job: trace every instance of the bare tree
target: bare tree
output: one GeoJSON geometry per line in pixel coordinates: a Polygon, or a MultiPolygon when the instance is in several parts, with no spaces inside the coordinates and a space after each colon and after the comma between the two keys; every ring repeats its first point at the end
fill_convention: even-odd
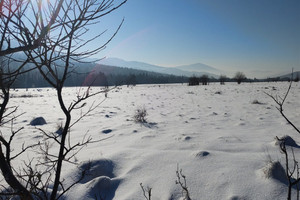
{"type": "Polygon", "coordinates": [[[238,85],[239,84],[246,79],[246,77],[244,73],[242,72],[236,72],[235,76],[232,78],[237,81],[238,85]]]}
{"type": "Polygon", "coordinates": [[[278,96],[274,96],[268,93],[264,93],[267,95],[272,98],[277,105],[277,109],[285,120],[300,134],[300,130],[295,126],[293,122],[291,122],[284,112],[284,111],[283,107],[286,100],[290,91],[292,85],[292,81],[290,81],[289,86],[286,93],[285,94],[283,98],[278,96]]]}
{"type": "MultiPolygon", "coordinates": [[[[80,142],[73,144],[69,136],[71,127],[96,108],[99,104],[93,104],[77,119],[72,120],[72,111],[80,109],[85,106],[85,100],[100,93],[106,93],[108,90],[101,90],[92,94],[89,87],[82,93],[77,95],[77,97],[71,104],[66,105],[62,93],[65,82],[75,69],[75,62],[79,62],[86,58],[96,54],[104,48],[109,43],[119,30],[123,22],[118,27],[113,35],[105,42],[93,49],[86,50],[85,46],[101,37],[106,32],[104,31],[89,38],[87,35],[89,28],[99,22],[100,18],[107,15],[124,4],[128,0],[123,0],[119,3],[115,3],[114,0],[65,0],[47,1],[47,5],[43,0],[32,1],[18,0],[13,1],[5,0],[0,0],[0,4],[1,24],[0,28],[2,32],[1,39],[1,49],[0,56],[3,56],[12,58],[11,54],[18,52],[23,52],[27,57],[23,63],[32,62],[43,77],[52,87],[56,89],[58,102],[65,116],[66,120],[62,127],[61,137],[41,130],[46,138],[46,142],[39,144],[39,153],[44,155],[46,161],[39,161],[35,163],[31,161],[24,166],[27,168],[18,174],[15,169],[16,167],[10,165],[10,143],[16,133],[12,133],[8,140],[1,136],[0,139],[0,167],[11,192],[7,193],[1,193],[1,195],[17,195],[24,199],[59,199],[85,176],[84,170],[78,180],[71,184],[65,185],[61,179],[61,173],[64,162],[74,163],[70,160],[87,144],[93,142],[92,138],[88,137],[80,142]],[[54,155],[48,152],[50,139],[58,145],[58,152],[54,155]],[[7,148],[4,154],[1,144],[7,148]],[[39,166],[44,170],[39,170],[39,166]]],[[[1,123],[6,116],[7,106],[9,98],[9,90],[12,83],[20,73],[23,65],[22,63],[14,72],[1,70],[1,87],[3,95],[3,101],[1,105],[0,116],[1,123]],[[6,80],[11,80],[8,85],[6,80]],[[7,78],[3,79],[3,73],[7,78]]]]}
{"type": "MultiPolygon", "coordinates": [[[[17,37],[16,30],[22,26],[19,22],[22,14],[26,9],[24,6],[24,2],[12,1],[8,1],[0,0],[0,28],[1,32],[0,39],[0,97],[1,101],[0,106],[0,128],[8,124],[11,124],[11,130],[9,134],[4,134],[1,129],[0,136],[0,169],[7,183],[12,189],[11,195],[17,194],[23,199],[31,199],[29,192],[26,187],[22,185],[13,172],[13,168],[11,164],[11,161],[19,156],[28,149],[37,145],[26,146],[23,144],[22,150],[16,154],[12,154],[11,147],[12,142],[15,137],[23,128],[14,131],[14,121],[18,116],[16,116],[17,106],[9,107],[8,106],[10,95],[10,89],[19,75],[25,71],[21,72],[22,68],[28,63],[29,59],[21,60],[17,60],[12,57],[11,53],[21,51],[26,45],[22,38],[17,38],[19,43],[25,44],[24,46],[12,47],[13,44],[17,42],[14,37],[17,37]],[[15,66],[11,66],[14,61],[15,66]]],[[[10,191],[6,187],[2,185],[5,190],[10,191]]]]}
{"type": "MultiPolygon", "coordinates": [[[[283,154],[284,154],[285,158],[285,164],[286,168],[285,168],[287,180],[288,180],[288,191],[287,200],[291,200],[292,198],[292,187],[296,185],[297,191],[297,200],[299,200],[299,184],[300,180],[299,173],[299,166],[298,162],[295,157],[293,150],[291,146],[291,153],[289,153],[289,152],[286,147],[286,143],[284,138],[280,139],[281,138],[276,137],[277,139],[280,143],[280,149],[283,154]],[[293,154],[292,155],[293,160],[292,165],[289,159],[289,154],[293,154]]],[[[280,113],[283,118],[288,122],[288,124],[292,126],[296,132],[300,134],[300,130],[295,125],[286,115],[283,108],[285,102],[291,89],[292,83],[292,81],[290,81],[289,86],[284,96],[284,97],[275,96],[268,93],[264,93],[266,94],[274,100],[274,101],[277,105],[277,109],[280,113]]],[[[293,72],[292,71],[292,76],[293,76],[293,72]]],[[[293,77],[290,78],[293,80],[293,77]]]]}
{"type": "Polygon", "coordinates": [[[193,76],[189,78],[189,84],[188,85],[190,86],[199,85],[200,81],[199,77],[193,76]]]}
{"type": "Polygon", "coordinates": [[[287,200],[291,200],[292,198],[292,187],[295,186],[297,187],[297,200],[299,200],[299,184],[300,180],[299,173],[299,164],[295,157],[295,155],[292,147],[291,149],[291,153],[293,158],[292,161],[292,165],[290,162],[289,153],[286,146],[286,142],[284,138],[283,139],[276,137],[276,138],[280,143],[280,149],[283,154],[284,154],[285,158],[285,171],[288,183],[288,191],[287,200]]]}
{"type": "Polygon", "coordinates": [[[199,79],[203,86],[204,85],[208,85],[209,79],[208,75],[205,74],[201,76],[200,77],[199,79]]]}
{"type": "Polygon", "coordinates": [[[226,75],[220,75],[219,80],[221,85],[224,85],[226,80],[227,80],[227,79],[226,75]]]}
{"type": "Polygon", "coordinates": [[[3,56],[18,52],[26,51],[34,49],[39,46],[43,45],[43,41],[45,37],[53,27],[57,25],[56,20],[63,6],[64,0],[57,0],[53,3],[49,2],[47,6],[41,7],[44,5],[43,0],[32,1],[22,0],[0,0],[0,10],[1,24],[0,28],[2,33],[1,38],[1,47],[0,56],[3,56]]]}
{"type": "MultiPolygon", "coordinates": [[[[29,148],[34,146],[30,146],[24,147],[24,143],[21,151],[16,154],[12,155],[11,148],[11,144],[14,138],[23,128],[16,130],[13,129],[13,125],[14,121],[18,116],[13,115],[17,111],[17,106],[9,107],[7,106],[9,101],[10,93],[10,89],[15,80],[16,80],[17,74],[11,73],[9,72],[9,68],[8,66],[9,60],[3,61],[5,60],[1,59],[0,68],[0,84],[1,90],[0,95],[1,99],[0,118],[0,128],[7,124],[11,123],[11,131],[9,137],[5,137],[0,130],[0,168],[3,175],[8,185],[14,190],[11,194],[17,194],[23,199],[31,199],[29,192],[20,182],[13,173],[13,168],[11,164],[11,161],[16,158],[23,153],[29,148]],[[2,148],[2,144],[3,146],[5,149],[2,148]]],[[[6,190],[8,189],[4,187],[6,190]]]]}

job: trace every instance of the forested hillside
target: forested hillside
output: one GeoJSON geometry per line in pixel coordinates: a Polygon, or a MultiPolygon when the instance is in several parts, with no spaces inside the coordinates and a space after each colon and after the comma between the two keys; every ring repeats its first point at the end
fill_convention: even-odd
{"type": "MultiPolygon", "coordinates": [[[[177,83],[181,83],[188,82],[188,77],[169,75],[146,71],[126,68],[109,66],[92,63],[77,63],[73,68],[72,73],[69,75],[65,84],[67,86],[100,86],[123,85],[148,84],[177,83]]],[[[21,88],[44,87],[48,87],[49,85],[40,74],[36,69],[27,73],[19,75],[14,85],[15,88],[21,88]]],[[[29,69],[31,65],[27,65],[27,69],[29,69]]],[[[59,69],[57,73],[60,73],[59,69]]]]}

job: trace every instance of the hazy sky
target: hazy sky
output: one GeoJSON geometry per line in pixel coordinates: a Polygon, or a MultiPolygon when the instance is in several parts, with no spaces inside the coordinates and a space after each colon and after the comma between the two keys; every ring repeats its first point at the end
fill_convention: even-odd
{"type": "Polygon", "coordinates": [[[125,21],[122,28],[116,37],[108,46],[106,50],[101,52],[98,56],[116,57],[127,60],[139,61],[164,66],[176,66],[200,62],[224,70],[252,72],[259,77],[265,74],[275,74],[283,71],[300,70],[300,0],[129,0],[126,4],[118,10],[102,20],[97,29],[101,30],[108,28],[113,32],[124,17],[125,21]]]}

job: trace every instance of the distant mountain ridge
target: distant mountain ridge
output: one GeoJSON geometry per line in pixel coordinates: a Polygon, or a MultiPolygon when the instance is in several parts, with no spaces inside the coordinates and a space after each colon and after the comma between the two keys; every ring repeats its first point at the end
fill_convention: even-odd
{"type": "Polygon", "coordinates": [[[202,63],[194,63],[196,64],[185,65],[177,66],[174,68],[180,69],[185,71],[194,72],[206,72],[216,74],[222,74],[222,71],[218,69],[202,63]]]}
{"type": "Polygon", "coordinates": [[[148,71],[160,73],[173,75],[180,76],[194,76],[192,75],[200,76],[204,74],[206,74],[215,78],[216,78],[220,75],[221,71],[217,69],[207,65],[199,63],[194,64],[190,65],[186,65],[174,67],[164,67],[136,61],[127,61],[117,58],[106,58],[98,62],[100,64],[113,66],[130,68],[135,69],[148,71]]]}
{"type": "Polygon", "coordinates": [[[297,76],[299,79],[300,75],[300,71],[295,71],[297,72],[293,72],[293,74],[291,73],[280,76],[279,77],[279,78],[283,79],[287,78],[290,79],[292,76],[294,80],[297,76]]]}

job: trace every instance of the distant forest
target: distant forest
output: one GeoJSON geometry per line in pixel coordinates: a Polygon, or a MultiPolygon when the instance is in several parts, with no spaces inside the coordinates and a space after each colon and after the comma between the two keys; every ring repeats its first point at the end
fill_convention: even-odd
{"type": "MultiPolygon", "coordinates": [[[[73,70],[70,74],[66,81],[65,86],[102,86],[125,85],[148,84],[156,84],[179,83],[187,83],[189,78],[182,76],[177,76],[146,71],[127,68],[109,66],[89,63],[90,64],[78,64],[73,70]]],[[[16,88],[25,88],[44,87],[48,87],[50,86],[44,79],[37,70],[34,70],[20,75],[13,86],[16,88]]]]}
{"type": "MultiPolygon", "coordinates": [[[[69,87],[76,86],[104,86],[125,85],[148,84],[157,84],[180,83],[189,83],[191,77],[170,75],[147,71],[128,68],[103,65],[98,64],[92,62],[88,63],[75,63],[71,70],[72,71],[69,75],[64,85],[69,87]]],[[[50,87],[50,86],[36,69],[19,75],[13,86],[13,87],[18,88],[50,87]]],[[[291,77],[291,74],[289,74],[279,77],[270,78],[262,79],[246,79],[242,82],[257,82],[264,81],[268,82],[279,81],[289,81],[291,77]]],[[[219,82],[222,76],[220,78],[208,77],[206,74],[201,77],[195,77],[200,79],[206,76],[207,85],[210,82],[219,82]]],[[[233,78],[229,78],[223,75],[223,82],[232,82],[236,80],[233,78]]],[[[294,81],[299,81],[300,72],[295,72],[293,77],[294,81]]],[[[27,70],[33,67],[29,64],[22,69],[27,70]]],[[[17,66],[17,63],[12,63],[11,66],[17,66]]],[[[59,69],[57,69],[59,74],[59,69]]]]}

